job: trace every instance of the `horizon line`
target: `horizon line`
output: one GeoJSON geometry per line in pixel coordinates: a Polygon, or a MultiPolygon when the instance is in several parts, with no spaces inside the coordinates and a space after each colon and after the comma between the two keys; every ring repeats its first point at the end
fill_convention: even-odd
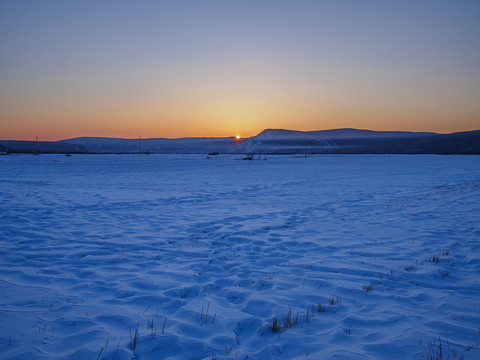
{"type": "Polygon", "coordinates": [[[140,135],[137,137],[126,137],[104,136],[78,136],[62,138],[55,140],[41,140],[38,136],[34,139],[30,140],[26,139],[14,139],[10,138],[6,139],[0,138],[0,141],[28,141],[51,142],[55,142],[81,138],[99,138],[110,139],[133,140],[168,139],[166,140],[191,139],[205,139],[209,138],[218,139],[233,139],[240,136],[240,139],[248,139],[257,136],[263,132],[269,130],[278,130],[298,132],[302,132],[306,133],[327,131],[342,130],[373,131],[371,132],[391,132],[414,133],[428,133],[440,135],[446,135],[450,134],[474,131],[480,130],[480,128],[449,132],[425,131],[399,130],[377,130],[361,128],[345,127],[335,128],[311,130],[303,130],[280,128],[266,128],[251,136],[243,136],[236,134],[229,136],[190,136],[168,137],[156,136],[158,137],[144,137],[140,135]]]}

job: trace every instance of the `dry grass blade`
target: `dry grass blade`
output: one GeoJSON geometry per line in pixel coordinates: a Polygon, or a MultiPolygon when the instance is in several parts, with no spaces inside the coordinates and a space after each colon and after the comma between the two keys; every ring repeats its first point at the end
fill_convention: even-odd
{"type": "Polygon", "coordinates": [[[134,354],[137,346],[139,335],[139,321],[137,321],[137,323],[135,331],[133,338],[132,339],[132,334],[130,329],[130,337],[132,342],[132,346],[133,352],[134,354]]]}
{"type": "Polygon", "coordinates": [[[162,328],[162,334],[164,334],[166,324],[167,320],[167,318],[165,318],[162,328]]]}
{"type": "Polygon", "coordinates": [[[102,347],[98,355],[96,360],[99,360],[100,356],[104,349],[103,347],[102,347]]]}
{"type": "Polygon", "coordinates": [[[428,352],[427,357],[422,356],[422,360],[464,360],[464,356],[462,352],[458,353],[455,349],[451,349],[447,340],[447,348],[444,356],[444,348],[441,339],[439,338],[438,346],[435,341],[428,343],[428,352]]]}

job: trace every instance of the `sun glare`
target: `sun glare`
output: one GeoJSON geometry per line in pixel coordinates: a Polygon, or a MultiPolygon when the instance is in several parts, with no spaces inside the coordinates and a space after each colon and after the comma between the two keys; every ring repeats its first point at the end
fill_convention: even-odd
{"type": "Polygon", "coordinates": [[[238,140],[241,138],[240,135],[236,135],[235,138],[238,140]]]}

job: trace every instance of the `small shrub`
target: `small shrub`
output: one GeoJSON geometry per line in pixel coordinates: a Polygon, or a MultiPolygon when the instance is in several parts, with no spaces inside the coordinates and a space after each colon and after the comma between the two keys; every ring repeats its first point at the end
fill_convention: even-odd
{"type": "Polygon", "coordinates": [[[295,327],[298,323],[298,314],[295,316],[292,315],[291,309],[289,309],[289,311],[286,315],[282,315],[282,327],[285,328],[290,328],[295,327]]]}
{"type": "Polygon", "coordinates": [[[372,281],[370,284],[363,285],[363,289],[364,289],[367,296],[368,292],[373,291],[374,285],[372,281]]]}
{"type": "Polygon", "coordinates": [[[327,312],[327,308],[320,303],[319,303],[317,307],[317,311],[318,313],[327,312]]]}
{"type": "Polygon", "coordinates": [[[289,309],[288,313],[283,315],[281,321],[278,320],[277,317],[273,317],[272,321],[272,325],[269,330],[275,333],[279,333],[282,329],[286,329],[296,327],[298,324],[298,319],[299,315],[298,314],[294,316],[292,313],[291,309],[289,309]]]}
{"type": "Polygon", "coordinates": [[[334,297],[330,297],[329,302],[330,306],[335,306],[333,305],[340,304],[341,302],[341,298],[339,297],[332,296],[334,297]]]}
{"type": "Polygon", "coordinates": [[[280,326],[276,317],[273,317],[272,324],[271,328],[270,328],[272,332],[277,333],[281,332],[280,331],[280,326]]]}

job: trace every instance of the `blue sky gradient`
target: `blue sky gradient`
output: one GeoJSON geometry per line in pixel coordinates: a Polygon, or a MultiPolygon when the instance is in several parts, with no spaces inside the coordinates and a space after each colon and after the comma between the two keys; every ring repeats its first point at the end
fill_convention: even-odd
{"type": "Polygon", "coordinates": [[[77,136],[157,137],[254,135],[266,127],[312,130],[341,127],[368,128],[378,130],[403,130],[449,132],[480,128],[480,1],[194,1],[43,1],[3,0],[0,4],[0,138],[30,139],[36,137],[52,140],[77,136]]]}

